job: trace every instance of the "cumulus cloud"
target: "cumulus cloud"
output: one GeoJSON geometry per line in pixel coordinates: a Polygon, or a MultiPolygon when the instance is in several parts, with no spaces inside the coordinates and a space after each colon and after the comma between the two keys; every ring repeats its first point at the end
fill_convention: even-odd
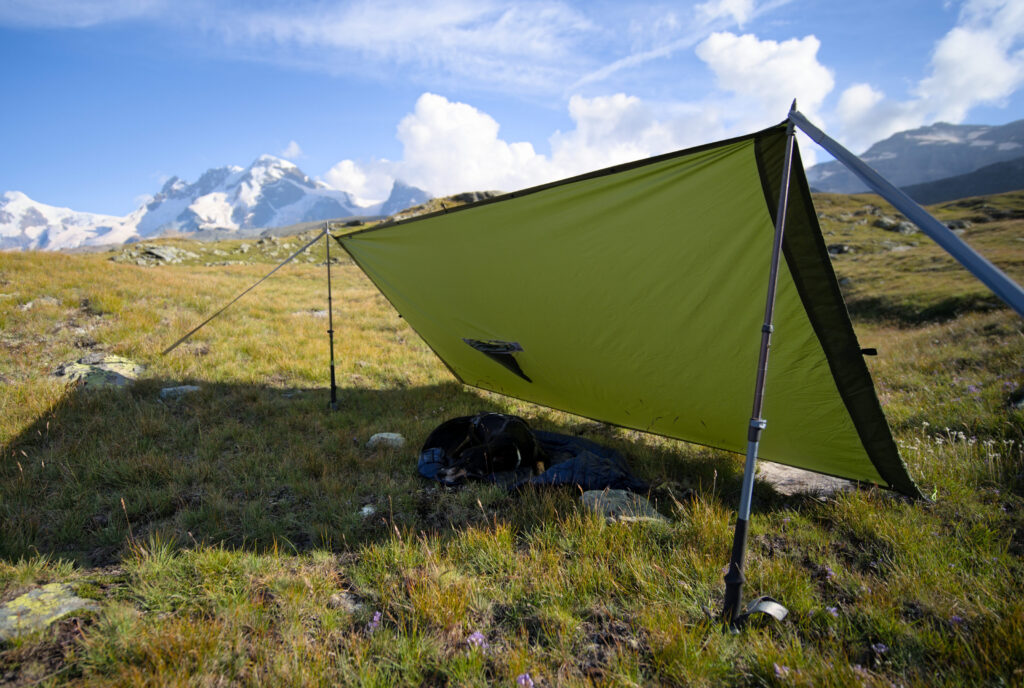
{"type": "Polygon", "coordinates": [[[635,97],[619,94],[594,98],[575,96],[569,101],[569,114],[575,126],[566,132],[556,132],[549,140],[551,155],[538,152],[530,142],[510,142],[500,137],[500,125],[493,117],[466,103],[452,102],[440,95],[425,93],[417,101],[413,111],[403,118],[396,129],[403,151],[401,161],[339,162],[324,176],[330,185],[349,191],[364,201],[383,199],[395,178],[440,196],[464,191],[490,189],[512,191],[592,170],[665,152],[708,140],[719,131],[717,122],[701,107],[672,105],[656,106],[635,97]]]}
{"type": "Polygon", "coordinates": [[[802,112],[811,116],[820,108],[824,100],[834,87],[833,73],[817,60],[820,41],[813,35],[781,42],[762,40],[751,34],[737,35],[727,32],[719,32],[711,35],[696,47],[696,53],[714,73],[717,85],[734,96],[733,105],[735,109],[733,120],[759,126],[783,119],[793,99],[797,99],[802,112]]]}
{"type": "Polygon", "coordinates": [[[279,155],[283,158],[293,160],[303,157],[303,152],[299,144],[295,140],[291,140],[287,146],[280,151],[279,155]]]}
{"type": "Polygon", "coordinates": [[[840,98],[836,110],[846,141],[856,150],[899,131],[924,125],[938,120],[956,123],[963,122],[971,108],[981,104],[998,104],[1024,84],[1024,4],[1016,0],[969,0],[963,6],[956,26],[937,42],[931,57],[929,74],[918,83],[907,100],[893,101],[868,84],[856,84],[846,89],[840,98]]]}

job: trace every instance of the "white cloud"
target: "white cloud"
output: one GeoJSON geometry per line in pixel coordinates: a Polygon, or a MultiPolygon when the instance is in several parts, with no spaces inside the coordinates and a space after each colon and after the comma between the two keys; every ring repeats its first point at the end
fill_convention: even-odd
{"type": "Polygon", "coordinates": [[[287,146],[279,152],[280,157],[293,161],[303,156],[303,152],[299,144],[295,140],[291,140],[287,146]]]}
{"type": "Polygon", "coordinates": [[[998,104],[1024,85],[1024,4],[1017,0],[968,0],[962,8],[957,25],[936,43],[930,62],[930,73],[913,88],[911,98],[903,101],[888,101],[881,92],[866,84],[857,84],[845,90],[835,111],[843,125],[843,138],[853,150],[861,149],[896,132],[921,126],[939,120],[954,123],[962,122],[973,107],[982,104],[998,104]],[[871,93],[870,102],[864,97],[871,93]]]}
{"type": "Polygon", "coordinates": [[[755,9],[754,0],[711,0],[696,6],[697,16],[709,22],[722,17],[731,17],[733,21],[740,26],[753,16],[755,9]]]}
{"type": "Polygon", "coordinates": [[[832,71],[819,63],[817,58],[820,42],[814,35],[781,42],[762,40],[751,34],[739,36],[726,32],[713,34],[696,47],[696,54],[713,70],[718,87],[734,95],[735,114],[729,118],[737,122],[748,122],[753,126],[761,126],[783,120],[793,99],[797,99],[801,111],[810,116],[818,110],[835,85],[832,71]]]}
{"type": "Polygon", "coordinates": [[[470,190],[515,190],[707,141],[722,132],[716,120],[697,106],[655,105],[625,94],[590,98],[575,96],[569,101],[569,113],[575,127],[567,132],[557,132],[549,139],[551,155],[540,154],[530,142],[510,142],[500,138],[500,126],[493,117],[466,103],[452,102],[440,95],[425,93],[417,101],[414,110],[400,121],[396,134],[404,149],[400,162],[378,161],[359,163],[348,159],[338,163],[324,177],[332,186],[351,192],[363,201],[383,199],[396,178],[440,196],[470,190]]]}

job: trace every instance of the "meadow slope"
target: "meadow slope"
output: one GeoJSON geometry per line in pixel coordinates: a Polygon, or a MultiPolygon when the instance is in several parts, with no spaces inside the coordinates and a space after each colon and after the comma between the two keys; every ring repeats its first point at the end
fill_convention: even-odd
{"type": "MultiPolygon", "coordinates": [[[[742,470],[742,457],[602,424],[461,386],[345,255],[332,251],[340,410],[328,412],[324,243],[281,271],[167,357],[161,350],[313,236],[206,244],[179,239],[148,242],[190,251],[181,264],[137,265],[137,247],[90,254],[0,253],[0,604],[46,581],[68,582],[99,606],[0,647],[0,685],[516,685],[750,685],[1024,685],[1024,323],[925,237],[882,230],[873,223],[894,212],[872,196],[817,195],[815,203],[861,343],[880,352],[867,363],[909,469],[931,501],[917,504],[882,489],[861,489],[826,498],[780,495],[764,482],[757,483],[748,562],[748,595],[772,594],[792,610],[785,623],[729,635],[701,609],[719,607],[742,470]],[[519,414],[538,428],[582,435],[622,450],[639,476],[662,488],[651,495],[669,524],[610,524],[583,511],[573,491],[540,490],[514,495],[485,484],[448,491],[415,475],[416,446],[444,419],[481,410],[519,414]],[[147,367],[137,383],[122,390],[84,390],[52,375],[57,366],[96,352],[122,355],[147,367]],[[399,431],[411,441],[403,450],[364,448],[370,434],[399,431]],[[160,389],[190,383],[201,390],[178,399],[161,399],[160,389]]],[[[1024,281],[1024,192],[933,207],[943,221],[962,221],[963,237],[1019,281],[1024,281]]]]}

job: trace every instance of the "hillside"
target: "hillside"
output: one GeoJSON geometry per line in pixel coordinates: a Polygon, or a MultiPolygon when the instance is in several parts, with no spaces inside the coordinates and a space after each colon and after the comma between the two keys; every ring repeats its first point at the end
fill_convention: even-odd
{"type": "MultiPolygon", "coordinates": [[[[316,227],[295,236],[204,243],[178,236],[83,254],[28,252],[4,254],[0,279],[0,605],[44,583],[63,582],[94,604],[47,629],[0,645],[0,683],[104,685],[643,685],[1015,685],[1024,641],[1024,324],[922,234],[899,233],[898,214],[876,197],[819,194],[814,203],[861,345],[879,350],[866,360],[905,461],[931,501],[919,504],[878,489],[854,489],[826,497],[787,495],[758,480],[750,535],[748,595],[771,594],[792,610],[784,624],[727,635],[701,609],[718,607],[742,473],[742,457],[611,426],[460,386],[346,255],[331,247],[339,411],[327,411],[328,363],[324,242],[282,270],[167,357],[158,352],[316,235],[316,227]],[[622,451],[637,474],[657,487],[650,499],[668,523],[608,523],[583,509],[575,492],[537,489],[513,494],[490,484],[448,489],[416,477],[416,452],[426,435],[443,420],[482,409],[518,414],[540,429],[580,435],[622,451]],[[123,389],[68,385],[68,362],[122,356],[146,368],[123,389]],[[366,447],[377,432],[400,432],[408,441],[404,449],[366,447]],[[176,397],[161,390],[184,385],[200,388],[176,397]]],[[[1024,191],[936,205],[932,212],[1018,281],[1024,280],[1024,191]]]]}
{"type": "MultiPolygon", "coordinates": [[[[897,133],[882,141],[875,143],[859,156],[897,187],[904,187],[962,175],[993,164],[1019,158],[1024,152],[1024,119],[1002,125],[955,125],[941,123],[897,133]]],[[[862,182],[837,161],[830,161],[813,166],[807,170],[807,178],[812,187],[822,192],[855,193],[868,191],[862,182]]]]}

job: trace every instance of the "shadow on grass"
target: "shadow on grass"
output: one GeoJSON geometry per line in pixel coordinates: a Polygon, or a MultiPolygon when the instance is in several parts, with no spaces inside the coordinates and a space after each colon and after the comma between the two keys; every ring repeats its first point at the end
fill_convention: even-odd
{"type": "MultiPolygon", "coordinates": [[[[2,449],[0,468],[0,556],[12,561],[40,553],[94,567],[119,561],[131,539],[157,538],[183,548],[206,543],[262,551],[278,548],[295,551],[320,548],[342,551],[390,537],[395,528],[410,532],[441,533],[498,518],[526,531],[576,508],[576,493],[570,489],[532,490],[514,496],[497,486],[476,484],[453,490],[421,479],[416,472],[417,449],[430,431],[448,418],[484,411],[509,412],[498,397],[480,395],[454,382],[414,388],[339,390],[340,410],[328,411],[326,389],[280,389],[263,385],[201,383],[201,390],[177,399],[160,399],[160,389],[184,381],[144,380],[127,389],[101,390],[75,389],[2,449]],[[366,441],[375,432],[399,432],[409,440],[403,449],[367,450],[366,441]]],[[[539,429],[586,436],[622,451],[640,477],[655,485],[669,480],[731,507],[737,499],[743,467],[724,453],[658,439],[580,419],[560,426],[543,419],[528,419],[539,429]]],[[[790,503],[764,484],[758,484],[759,510],[790,503]]]]}

